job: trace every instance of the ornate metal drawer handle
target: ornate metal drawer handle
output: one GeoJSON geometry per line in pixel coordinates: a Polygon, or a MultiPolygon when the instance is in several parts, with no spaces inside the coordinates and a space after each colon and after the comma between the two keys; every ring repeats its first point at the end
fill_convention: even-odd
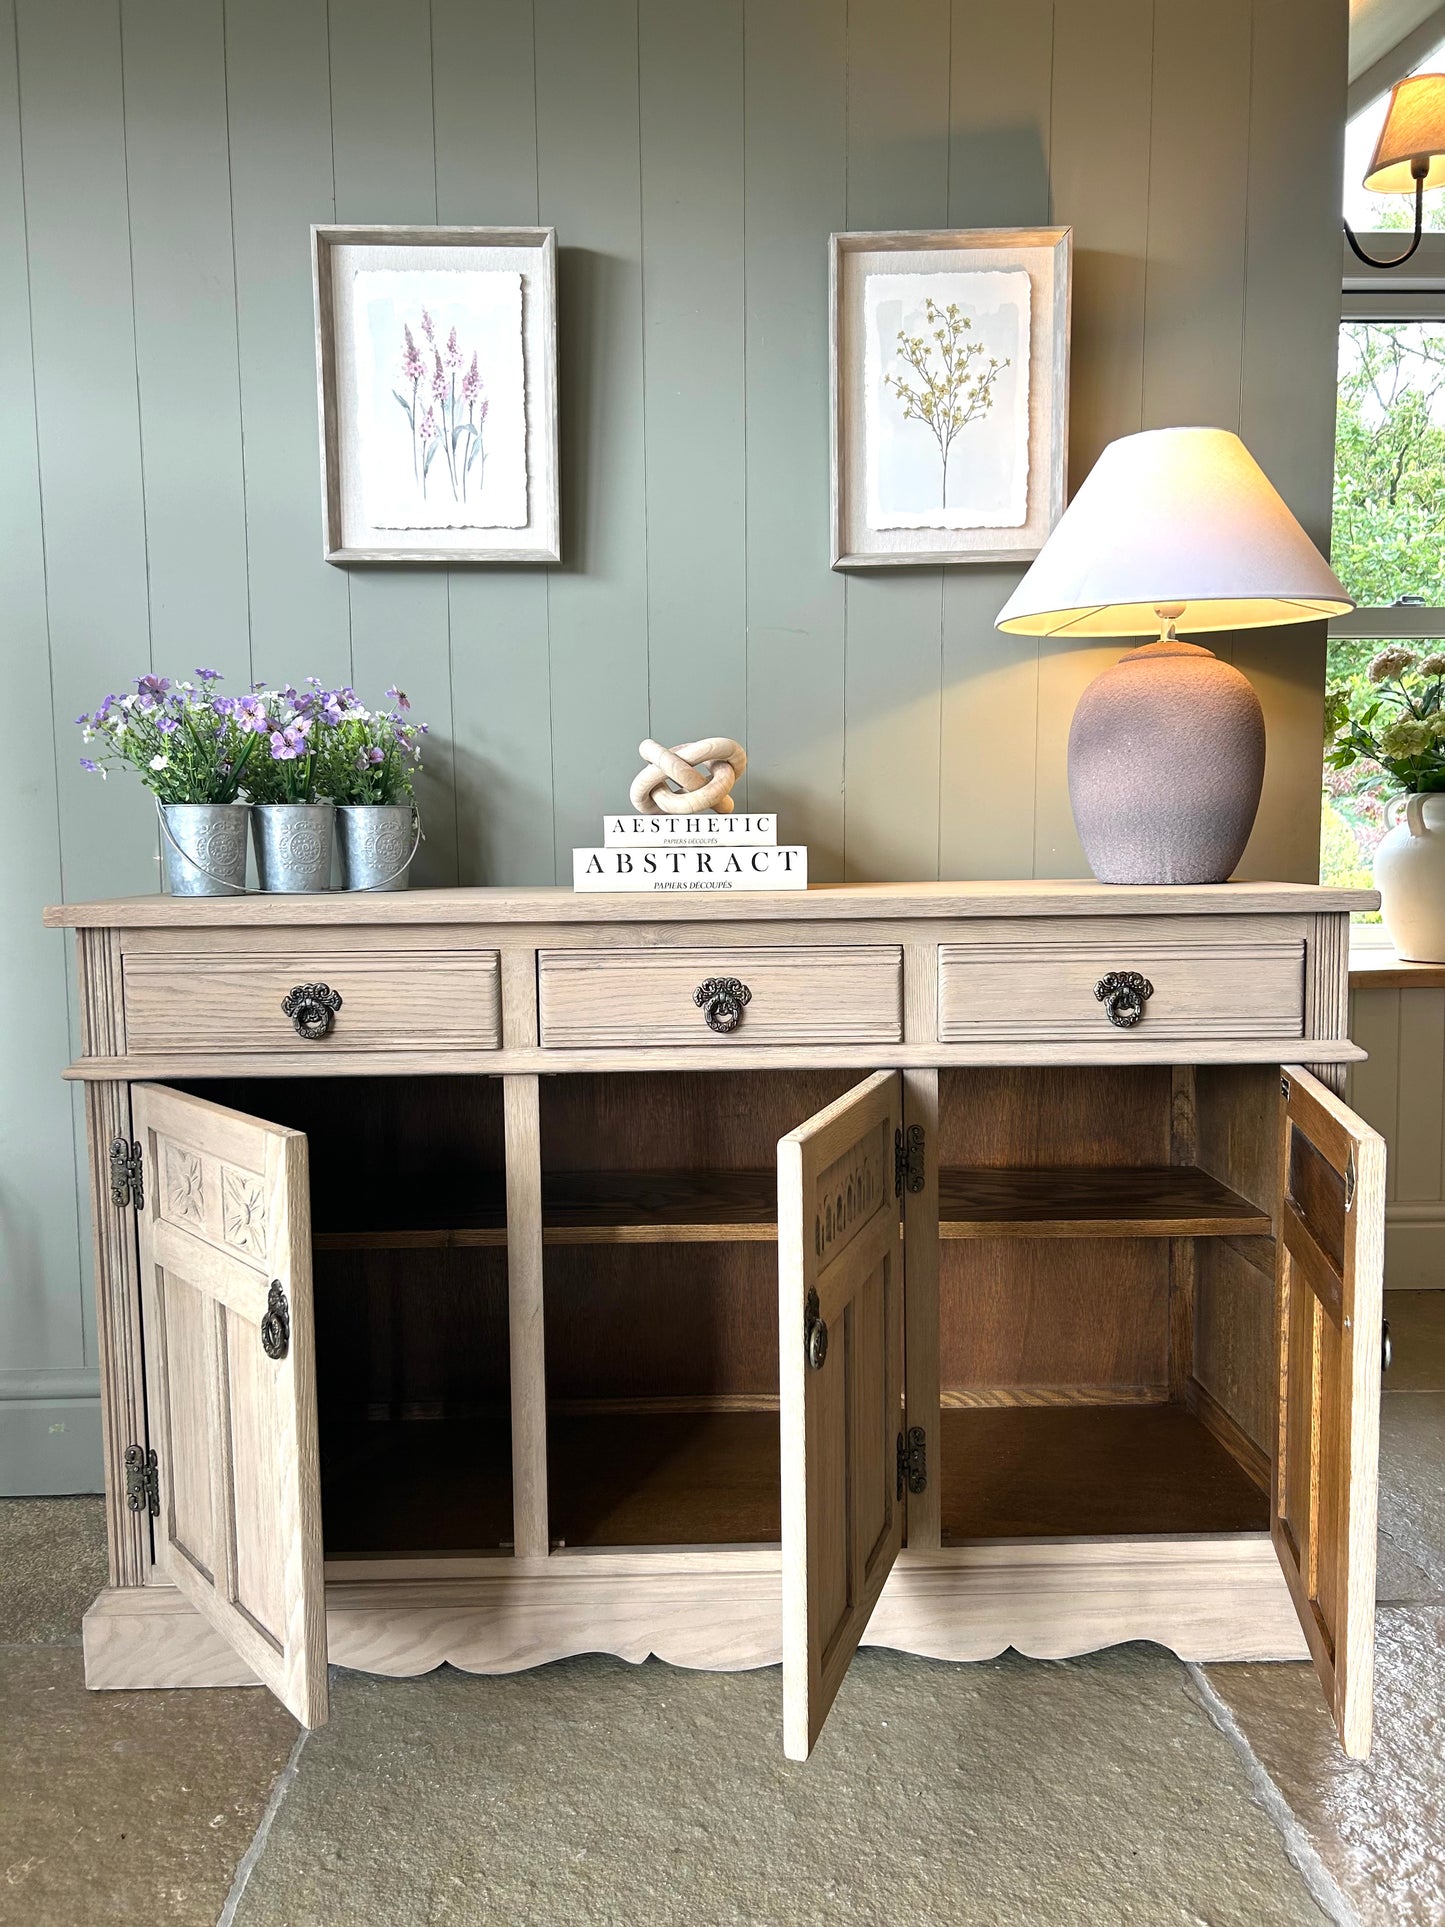
{"type": "Polygon", "coordinates": [[[1144,1016],[1144,1004],[1153,995],[1153,985],[1141,974],[1135,971],[1110,972],[1096,984],[1094,994],[1104,1005],[1109,1021],[1118,1028],[1129,1028],[1138,1024],[1144,1016]]]}
{"type": "Polygon", "coordinates": [[[335,1012],[342,1007],[342,996],[323,983],[297,985],[282,999],[282,1012],[291,1019],[298,1034],[309,1041],[320,1041],[331,1031],[335,1012]]]}
{"type": "Polygon", "coordinates": [[[272,1282],[269,1288],[267,1310],[261,1319],[260,1332],[263,1350],[269,1358],[278,1361],[284,1359],[288,1353],[290,1332],[289,1305],[283,1288],[278,1280],[272,1282]]]}
{"type": "Polygon", "coordinates": [[[706,979],[694,992],[694,1001],[703,1011],[706,1023],[715,1033],[726,1034],[736,1031],[742,1020],[744,1008],[751,1000],[751,990],[736,977],[706,979]]]}

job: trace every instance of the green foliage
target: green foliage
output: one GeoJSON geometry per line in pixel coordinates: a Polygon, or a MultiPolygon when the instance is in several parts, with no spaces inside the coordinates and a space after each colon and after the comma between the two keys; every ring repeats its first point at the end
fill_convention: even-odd
{"type": "Polygon", "coordinates": [[[1342,328],[1337,411],[1332,562],[1350,594],[1362,607],[1388,607],[1407,594],[1432,606],[1445,604],[1445,402],[1445,330],[1413,324],[1356,322],[1342,328]]]}

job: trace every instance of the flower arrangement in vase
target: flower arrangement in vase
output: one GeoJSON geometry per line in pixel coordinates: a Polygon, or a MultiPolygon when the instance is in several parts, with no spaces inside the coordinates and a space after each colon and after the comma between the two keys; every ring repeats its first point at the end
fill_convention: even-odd
{"type": "Polygon", "coordinates": [[[220,672],[198,669],[195,683],[144,675],[128,696],[108,696],[95,713],[77,718],[87,743],[100,742],[98,754],[82,758],[82,767],[104,777],[110,767],[133,766],[156,796],[164,835],[167,888],[177,895],[238,894],[245,889],[245,825],[251,816],[260,887],[264,891],[311,891],[329,889],[337,805],[344,810],[343,867],[348,888],[401,888],[414,850],[412,783],[426,726],[406,721],[407,698],[396,688],[386,692],[398,708],[372,714],[348,687],[327,690],[317,677],[272,691],[260,683],[237,699],[219,693],[220,672]],[[376,809],[406,817],[402,849],[394,851],[395,837],[381,833],[377,853],[397,860],[367,865],[346,855],[352,816],[366,818],[376,809]]]}
{"type": "Polygon", "coordinates": [[[325,733],[322,785],[337,807],[338,838],[344,887],[387,891],[405,888],[410,864],[421,841],[413,794],[413,773],[420,763],[422,738],[427,734],[427,725],[408,721],[409,698],[395,686],[385,693],[395,708],[372,712],[356,704],[325,733]]]}
{"type": "Polygon", "coordinates": [[[1380,651],[1368,666],[1369,689],[1362,694],[1340,687],[1329,692],[1326,703],[1327,765],[1338,773],[1361,763],[1376,767],[1357,787],[1358,794],[1384,801],[1387,832],[1375,852],[1374,870],[1384,924],[1400,957],[1420,961],[1445,961],[1445,652],[1422,656],[1397,643],[1380,651]],[[1398,807],[1402,814],[1392,824],[1391,812],[1398,807]]]}

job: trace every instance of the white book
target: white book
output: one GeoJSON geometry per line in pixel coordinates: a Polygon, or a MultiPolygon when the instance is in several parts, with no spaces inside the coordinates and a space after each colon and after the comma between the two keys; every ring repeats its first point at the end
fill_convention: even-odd
{"type": "Polygon", "coordinates": [[[604,847],[611,849],[680,845],[697,847],[774,846],[777,842],[777,818],[775,813],[701,812],[693,814],[608,814],[603,821],[604,847]]]}
{"type": "Polygon", "coordinates": [[[574,848],[574,889],[580,891],[652,893],[747,892],[807,889],[807,849],[803,846],[771,846],[716,849],[660,846],[634,850],[574,848]]]}

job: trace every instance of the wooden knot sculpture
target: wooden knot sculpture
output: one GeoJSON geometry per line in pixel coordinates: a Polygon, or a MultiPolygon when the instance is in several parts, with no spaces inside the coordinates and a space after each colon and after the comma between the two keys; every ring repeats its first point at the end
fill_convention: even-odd
{"type": "Polygon", "coordinates": [[[638,747],[647,763],[630,786],[630,799],[635,810],[644,814],[692,814],[712,811],[729,814],[734,807],[730,791],[746,767],[747,757],[742,746],[730,738],[709,738],[669,748],[647,738],[638,747]]]}

